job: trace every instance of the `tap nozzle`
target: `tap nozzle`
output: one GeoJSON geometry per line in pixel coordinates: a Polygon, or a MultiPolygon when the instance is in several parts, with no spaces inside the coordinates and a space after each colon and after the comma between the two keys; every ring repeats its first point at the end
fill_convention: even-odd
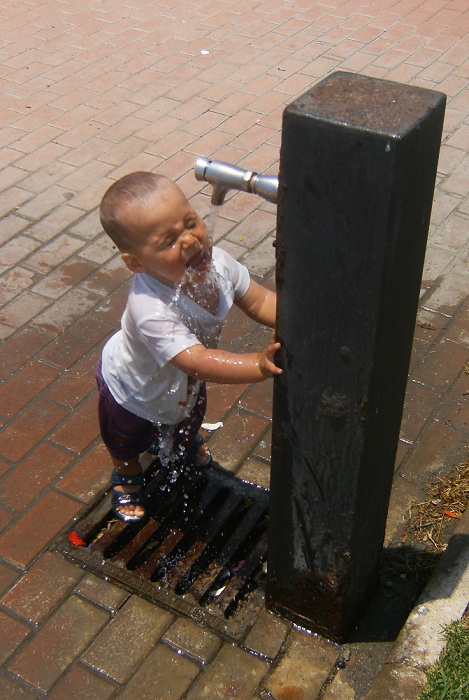
{"type": "Polygon", "coordinates": [[[221,161],[198,158],[195,167],[195,176],[198,181],[205,181],[211,184],[213,188],[211,200],[212,204],[221,205],[228,190],[233,189],[254,193],[273,203],[277,203],[278,187],[278,180],[277,176],[262,175],[221,161]]]}

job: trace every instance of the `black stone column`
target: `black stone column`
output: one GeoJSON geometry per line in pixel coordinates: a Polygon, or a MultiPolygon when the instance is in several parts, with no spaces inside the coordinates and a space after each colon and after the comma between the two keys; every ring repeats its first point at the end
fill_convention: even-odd
{"type": "Polygon", "coordinates": [[[338,641],[343,641],[374,585],[381,555],[422,274],[445,107],[445,95],[429,90],[337,71],[285,108],[280,162],[277,245],[278,330],[283,375],[275,380],[274,396],[267,606],[338,641]]]}

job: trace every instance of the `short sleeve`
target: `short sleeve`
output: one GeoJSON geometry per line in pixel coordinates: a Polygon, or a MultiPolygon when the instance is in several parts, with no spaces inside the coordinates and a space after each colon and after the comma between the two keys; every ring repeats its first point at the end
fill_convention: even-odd
{"type": "Polygon", "coordinates": [[[225,267],[233,287],[234,295],[234,299],[237,301],[243,297],[248,291],[250,283],[250,277],[248,269],[229,254],[221,248],[214,248],[214,256],[217,262],[225,267]]]}
{"type": "Polygon", "coordinates": [[[159,367],[162,367],[173,359],[176,355],[192,346],[201,344],[200,340],[177,318],[167,318],[147,317],[140,320],[139,327],[140,336],[159,367]]]}

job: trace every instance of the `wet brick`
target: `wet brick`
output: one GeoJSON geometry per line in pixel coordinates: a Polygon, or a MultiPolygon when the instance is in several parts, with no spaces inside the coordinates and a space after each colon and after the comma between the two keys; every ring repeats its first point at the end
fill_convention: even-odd
{"type": "Polygon", "coordinates": [[[221,643],[218,637],[209,631],[205,630],[193,621],[181,617],[171,626],[162,639],[177,650],[197,661],[203,665],[207,664],[219,648],[221,643]]]}
{"type": "Polygon", "coordinates": [[[57,604],[73,587],[83,575],[83,571],[78,567],[67,561],[51,553],[47,553],[33,568],[32,567],[2,600],[2,604],[11,611],[31,622],[38,624],[54,609],[57,604]]]}
{"type": "Polygon", "coordinates": [[[68,419],[50,438],[50,439],[66,448],[74,451],[80,453],[90,446],[93,441],[99,436],[99,426],[97,416],[97,394],[93,393],[81,406],[73,411],[68,419]]]}
{"type": "Polygon", "coordinates": [[[85,667],[77,665],[48,693],[47,697],[51,700],[64,700],[68,698],[75,700],[106,700],[112,697],[116,690],[116,686],[105,679],[100,677],[85,667]]]}
{"type": "Polygon", "coordinates": [[[7,614],[0,610],[0,625],[2,632],[0,636],[0,664],[4,664],[5,662],[32,630],[25,624],[8,616],[7,614]]]}
{"type": "Polygon", "coordinates": [[[58,376],[58,371],[44,365],[33,360],[20,370],[2,386],[2,403],[0,411],[5,416],[12,418],[38,394],[54,380],[58,376]]]}
{"type": "Polygon", "coordinates": [[[275,698],[285,696],[289,692],[291,697],[316,698],[322,688],[332,669],[336,665],[338,658],[338,647],[322,638],[316,637],[297,631],[293,631],[288,641],[289,645],[288,650],[272,674],[268,679],[266,685],[267,689],[275,698]]]}
{"type": "Polygon", "coordinates": [[[447,392],[444,400],[435,415],[435,420],[440,422],[457,432],[456,441],[464,442],[465,438],[465,434],[469,438],[468,432],[469,428],[469,415],[467,407],[467,396],[469,396],[469,374],[464,371],[452,387],[451,391],[447,392]]]}
{"type": "MultiPolygon", "coordinates": [[[[109,484],[111,475],[111,462],[107,450],[103,444],[101,443],[95,446],[84,456],[78,460],[75,466],[71,468],[67,474],[58,482],[57,488],[61,491],[84,502],[89,503],[109,484]]],[[[97,416],[95,420],[97,423],[97,416]]]]}
{"type": "MultiPolygon", "coordinates": [[[[10,470],[10,465],[6,462],[4,460],[0,460],[0,478],[10,470]]],[[[0,422],[3,426],[3,423],[0,419],[0,422]]]]}
{"type": "Polygon", "coordinates": [[[5,510],[6,509],[0,509],[0,531],[7,527],[7,526],[11,521],[13,519],[13,515],[5,510]]]}
{"type": "Polygon", "coordinates": [[[171,614],[136,596],[132,596],[119,611],[113,620],[105,629],[83,656],[83,661],[93,668],[100,671],[119,683],[124,683],[134,669],[135,670],[169,624],[173,618],[171,614]]]}
{"type": "Polygon", "coordinates": [[[28,289],[34,281],[34,273],[19,266],[15,266],[3,274],[0,283],[0,305],[4,305],[16,296],[20,291],[28,289]]]}
{"type": "Polygon", "coordinates": [[[269,430],[264,434],[262,438],[255,446],[253,450],[253,455],[269,462],[271,457],[271,451],[272,431],[270,427],[269,430]]]}
{"type": "Polygon", "coordinates": [[[237,473],[237,476],[244,481],[258,485],[265,489],[269,489],[270,483],[270,463],[265,462],[257,458],[251,454],[244,462],[242,466],[237,473]]]}
{"type": "Polygon", "coordinates": [[[95,274],[89,277],[81,286],[89,292],[107,297],[110,294],[118,287],[129,279],[130,273],[122,261],[120,257],[114,258],[100,267],[95,274]]]}
{"type": "Polygon", "coordinates": [[[449,425],[433,422],[427,427],[412,451],[411,456],[403,463],[402,471],[407,474],[412,473],[414,479],[421,479],[430,480],[437,470],[444,467],[445,471],[449,473],[453,467],[457,466],[467,455],[467,447],[463,435],[449,425]]]}
{"type": "MultiPolygon", "coordinates": [[[[99,235],[99,231],[96,231],[96,235],[83,251],[80,252],[79,257],[95,263],[99,266],[107,265],[112,260],[115,266],[119,265],[119,267],[127,271],[127,276],[131,278],[132,274],[127,269],[120,257],[116,252],[117,248],[110,238],[105,234],[99,235]]],[[[88,224],[92,223],[88,216],[88,224]]],[[[75,228],[78,232],[78,227],[75,228]]]]}
{"type": "Polygon", "coordinates": [[[323,700],[355,700],[356,696],[355,692],[349,684],[344,680],[340,676],[336,675],[331,684],[327,687],[323,696],[323,700]]]}
{"type": "Polygon", "coordinates": [[[249,385],[231,384],[215,384],[207,383],[207,411],[204,421],[211,422],[217,422],[224,419],[225,415],[227,414],[243,395],[245,391],[249,388],[249,385]]]}
{"type": "Polygon", "coordinates": [[[255,330],[256,326],[255,322],[244,314],[243,312],[236,307],[233,307],[230,311],[228,318],[223,328],[220,340],[220,347],[224,346],[237,345],[246,338],[249,334],[255,330]]]}
{"type": "Polygon", "coordinates": [[[0,348],[0,380],[4,380],[14,373],[25,362],[30,359],[46,345],[51,341],[51,337],[46,334],[40,332],[32,329],[27,329],[21,331],[13,337],[7,340],[0,348]]]}
{"type": "Polygon", "coordinates": [[[156,695],[160,698],[170,698],[176,700],[182,697],[187,689],[200,672],[200,668],[195,662],[180,656],[174,651],[160,643],[151,654],[142,664],[135,675],[120,696],[121,700],[133,700],[137,698],[144,700],[155,700],[156,695]]]}
{"type": "Polygon", "coordinates": [[[33,319],[45,309],[51,303],[43,298],[26,291],[15,298],[8,304],[2,308],[0,315],[0,321],[16,329],[19,329],[33,319]]]}
{"type": "MultiPolygon", "coordinates": [[[[89,312],[93,309],[100,300],[97,296],[79,288],[69,290],[59,299],[51,304],[44,312],[36,315],[33,322],[35,326],[44,330],[60,335],[64,333],[67,328],[84,317],[89,312]]],[[[85,335],[81,340],[86,342],[88,340],[85,335]]],[[[87,345],[85,351],[91,346],[87,345]]]]}
{"type": "Polygon", "coordinates": [[[3,270],[10,268],[14,270],[14,266],[23,261],[27,258],[28,254],[33,252],[39,245],[37,241],[34,241],[30,238],[20,234],[10,240],[2,246],[2,262],[3,270]]]}
{"type": "Polygon", "coordinates": [[[43,399],[39,398],[32,404],[0,434],[0,455],[14,462],[18,461],[22,458],[54,428],[68,413],[65,409],[43,399]]]}
{"type": "Polygon", "coordinates": [[[453,318],[445,332],[445,338],[466,346],[469,347],[469,302],[467,302],[453,318]]]}
{"type": "Polygon", "coordinates": [[[26,568],[30,563],[52,539],[76,514],[80,507],[78,503],[56,493],[51,492],[45,494],[30,510],[2,535],[0,539],[0,554],[15,564],[26,568]]]}
{"type": "Polygon", "coordinates": [[[449,340],[443,339],[434,349],[428,360],[414,372],[413,379],[424,384],[440,390],[444,390],[456,379],[458,375],[463,369],[465,364],[468,360],[468,350],[467,348],[449,340]]]}
{"type": "Polygon", "coordinates": [[[20,575],[18,571],[3,563],[0,563],[0,595],[7,591],[15,582],[19,577],[20,575]]]}
{"type": "Polygon", "coordinates": [[[212,662],[206,672],[197,679],[187,695],[187,700],[212,700],[216,698],[250,698],[269,669],[269,665],[264,661],[233,645],[225,644],[212,662]]]}
{"type": "Polygon", "coordinates": [[[0,501],[7,507],[20,511],[34,500],[41,492],[45,488],[54,481],[72,460],[72,455],[47,443],[42,443],[13,469],[4,480],[2,484],[2,492],[0,496],[0,501]]]}
{"type": "Polygon", "coordinates": [[[37,700],[37,693],[24,687],[19,685],[5,675],[0,673],[0,688],[1,688],[4,700],[37,700]]]}
{"type": "Polygon", "coordinates": [[[417,382],[408,381],[407,388],[400,431],[401,438],[412,442],[415,440],[430,416],[434,413],[441,399],[440,393],[434,390],[430,387],[423,386],[417,382]]]}
{"type": "Polygon", "coordinates": [[[84,318],[72,327],[66,330],[54,343],[51,348],[47,349],[42,355],[40,360],[68,369],[87,352],[96,345],[101,342],[106,335],[111,331],[110,327],[91,318],[84,318]]]}
{"type": "Polygon", "coordinates": [[[97,605],[106,609],[114,615],[130,595],[130,594],[107,580],[103,580],[92,574],[88,574],[82,579],[74,590],[83,597],[93,602],[97,605]]]}
{"type": "Polygon", "coordinates": [[[269,423],[263,419],[245,412],[237,411],[230,415],[224,423],[224,427],[215,433],[210,442],[210,448],[214,458],[223,468],[237,472],[236,471],[247,456],[253,446],[261,437],[269,426],[269,423]]]}
{"type": "Polygon", "coordinates": [[[291,627],[289,623],[263,608],[257,620],[243,643],[243,646],[274,660],[280,650],[291,627]]]}
{"type": "Polygon", "coordinates": [[[128,295],[128,285],[124,285],[111,294],[100,304],[93,310],[93,316],[99,321],[108,324],[108,334],[110,335],[118,329],[122,315],[124,311],[128,295]]]}
{"type": "Polygon", "coordinates": [[[268,380],[253,385],[249,391],[244,394],[239,403],[239,406],[264,417],[268,419],[272,419],[273,389],[273,382],[268,380]]]}
{"type": "Polygon", "coordinates": [[[37,284],[33,288],[33,292],[46,297],[52,300],[60,298],[63,294],[73,288],[96,269],[96,265],[88,261],[75,257],[70,260],[70,261],[54,270],[47,275],[37,284]]]}
{"type": "Polygon", "coordinates": [[[25,648],[10,664],[10,670],[41,690],[46,693],[64,672],[85,649],[109,618],[108,613],[77,597],[73,596],[67,600],[47,622],[25,648]]]}
{"type": "Polygon", "coordinates": [[[64,375],[53,383],[53,385],[46,390],[45,395],[49,398],[70,408],[74,408],[92,392],[96,392],[96,383],[94,375],[99,356],[100,347],[89,352],[64,375]]]}
{"type": "MultiPolygon", "coordinates": [[[[38,251],[30,256],[27,261],[28,267],[45,274],[51,270],[57,268],[68,258],[75,254],[79,249],[83,247],[84,242],[67,234],[63,234],[54,239],[53,241],[44,246],[38,251]]],[[[59,197],[59,201],[63,201],[63,189],[57,188],[59,197]]]]}
{"type": "MultiPolygon", "coordinates": [[[[455,314],[460,303],[464,301],[467,296],[467,281],[466,276],[457,273],[453,271],[446,274],[442,274],[447,266],[446,264],[442,270],[438,269],[436,271],[437,282],[431,289],[428,295],[425,296],[424,305],[429,308],[451,316],[455,314]]],[[[439,250],[437,256],[434,250],[435,266],[441,258],[442,264],[446,263],[444,251],[439,250]]],[[[427,257],[431,260],[432,250],[430,247],[427,257]]],[[[447,253],[448,263],[451,259],[449,253],[447,253]]]]}

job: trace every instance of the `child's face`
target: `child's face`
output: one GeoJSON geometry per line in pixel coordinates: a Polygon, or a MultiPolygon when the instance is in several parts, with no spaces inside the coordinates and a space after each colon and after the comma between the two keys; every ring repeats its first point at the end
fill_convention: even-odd
{"type": "Polygon", "coordinates": [[[173,183],[169,183],[163,195],[155,195],[154,201],[134,206],[132,226],[139,231],[134,251],[122,255],[123,260],[132,272],[143,272],[171,287],[180,282],[188,271],[202,272],[210,266],[212,245],[207,237],[205,224],[193,209],[180,189],[173,183]]]}

